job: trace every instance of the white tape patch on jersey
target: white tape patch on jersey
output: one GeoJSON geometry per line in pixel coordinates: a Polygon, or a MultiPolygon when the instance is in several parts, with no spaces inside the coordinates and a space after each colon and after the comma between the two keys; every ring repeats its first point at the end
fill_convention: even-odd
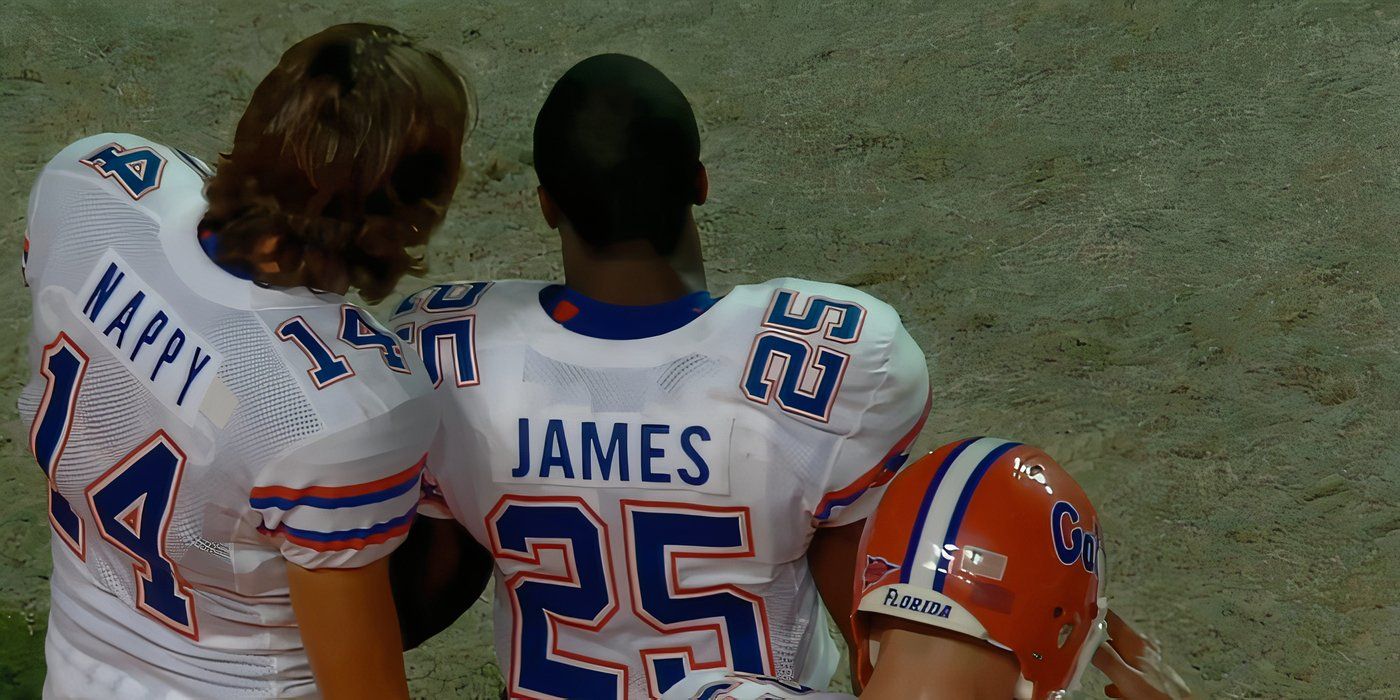
{"type": "Polygon", "coordinates": [[[615,422],[606,420],[607,413],[595,415],[561,407],[556,416],[521,418],[517,421],[517,446],[514,464],[493,464],[493,480],[498,483],[543,483],[586,488],[611,488],[631,486],[651,490],[679,490],[722,495],[730,494],[729,474],[732,421],[709,421],[697,416],[658,417],[646,422],[633,419],[615,422]]]}
{"type": "Polygon", "coordinates": [[[221,429],[226,427],[239,403],[237,397],[221,379],[216,376],[210,385],[199,410],[217,427],[221,429]]]}
{"type": "Polygon", "coordinates": [[[116,251],[108,249],[88,276],[75,299],[78,313],[106,343],[113,356],[119,358],[135,376],[150,385],[153,395],[188,424],[194,425],[205,395],[212,383],[223,360],[222,356],[175,312],[175,307],[153,290],[116,251]]]}

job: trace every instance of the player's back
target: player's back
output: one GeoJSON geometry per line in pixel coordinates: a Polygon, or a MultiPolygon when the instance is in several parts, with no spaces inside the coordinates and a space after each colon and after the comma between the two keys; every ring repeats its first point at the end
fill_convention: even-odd
{"type": "MultiPolygon", "coordinates": [[[[555,291],[533,281],[442,285],[407,298],[390,324],[402,338],[413,339],[439,389],[445,424],[429,463],[445,504],[497,558],[497,653],[512,692],[531,697],[655,697],[694,668],[724,666],[826,686],[837,660],[804,553],[818,527],[858,522],[870,508],[871,496],[898,467],[927,412],[928,382],[924,356],[888,305],[854,289],[794,279],[738,287],[677,329],[650,312],[630,319],[634,325],[655,321],[666,330],[644,337],[618,340],[636,328],[565,328],[541,305],[555,291]]],[[[554,307],[555,317],[568,317],[579,309],[554,307]]]]}
{"type": "Polygon", "coordinates": [[[422,458],[435,423],[425,400],[430,389],[419,366],[363,311],[334,295],[263,287],[226,273],[209,260],[198,240],[205,166],[178,151],[123,133],[80,140],[52,159],[31,194],[25,275],[34,299],[30,352],[33,374],[19,402],[36,458],[48,475],[54,562],[46,692],[59,696],[152,697],[314,694],[315,688],[288,598],[285,560],[308,568],[359,566],[387,553],[407,529],[417,497],[422,458]]]}

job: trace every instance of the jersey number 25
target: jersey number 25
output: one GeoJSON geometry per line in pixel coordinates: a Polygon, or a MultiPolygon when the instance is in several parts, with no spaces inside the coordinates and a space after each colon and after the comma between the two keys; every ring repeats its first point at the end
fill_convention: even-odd
{"type": "MultiPolygon", "coordinates": [[[[616,698],[626,694],[628,666],[590,657],[561,643],[561,626],[600,634],[619,611],[618,580],[624,575],[613,565],[608,525],[580,498],[507,496],[502,498],[486,519],[494,557],[523,564],[505,582],[514,616],[509,684],[512,697],[567,697],[616,698]],[[562,558],[562,572],[554,562],[562,558]],[[548,565],[544,554],[553,551],[548,565]]],[[[748,508],[624,500],[620,503],[631,614],[661,634],[704,633],[701,650],[681,642],[638,650],[651,697],[659,696],[692,670],[726,667],[757,674],[773,672],[764,599],[730,584],[688,589],[679,580],[680,563],[686,559],[754,557],[748,508]]]]}
{"type": "Polygon", "coordinates": [[[763,325],[767,330],[756,336],[743,378],[742,389],[748,400],[767,405],[774,400],[786,412],[822,422],[828,422],[850,359],[849,355],[817,339],[848,346],[859,339],[866,311],[855,303],[810,296],[800,311],[794,311],[799,293],[782,288],[776,292],[765,315],[763,325]]]}

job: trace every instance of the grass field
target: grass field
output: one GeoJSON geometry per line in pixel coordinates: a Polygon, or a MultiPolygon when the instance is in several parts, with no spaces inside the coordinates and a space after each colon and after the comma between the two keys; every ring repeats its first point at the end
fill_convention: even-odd
{"type": "MultiPolygon", "coordinates": [[[[28,188],[42,163],[69,141],[96,131],[133,131],[213,160],[253,87],[290,42],[335,22],[369,19],[403,28],[468,72],[480,95],[481,123],[469,146],[469,174],[431,254],[431,278],[558,277],[557,244],[535,211],[528,133],[550,82],[577,59],[606,50],[640,55],[667,71],[691,98],[701,123],[713,199],[698,212],[716,287],[788,274],[857,285],[895,304],[931,357],[936,401],[922,447],[970,434],[995,434],[1041,444],[1070,468],[1104,512],[1114,605],[1161,636],[1171,659],[1205,697],[1400,697],[1400,405],[1400,148],[1400,2],[757,2],[499,2],[89,3],[64,0],[7,0],[0,29],[0,141],[13,173],[0,191],[0,242],[15,258],[0,279],[0,325],[12,340],[0,349],[0,394],[11,407],[24,380],[28,302],[17,267],[28,188]]],[[[40,685],[48,560],[44,491],[11,410],[0,456],[0,696],[27,697],[40,685]]],[[[416,692],[427,697],[483,697],[499,685],[487,648],[488,624],[481,605],[449,633],[409,657],[416,692]]]]}

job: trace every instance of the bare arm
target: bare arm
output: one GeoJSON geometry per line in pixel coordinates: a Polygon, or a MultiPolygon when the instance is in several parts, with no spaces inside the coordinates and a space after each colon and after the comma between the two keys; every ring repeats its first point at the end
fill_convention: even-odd
{"type": "Polygon", "coordinates": [[[331,700],[358,698],[409,698],[395,610],[389,584],[387,559],[380,559],[366,566],[352,569],[329,569],[309,570],[287,562],[291,599],[311,666],[322,695],[331,700]]]}
{"type": "Polygon", "coordinates": [[[404,649],[412,649],[453,624],[480,596],[490,578],[493,566],[491,557],[457,521],[420,516],[415,522],[405,542],[390,557],[390,574],[404,649]]]}
{"type": "Polygon", "coordinates": [[[1020,673],[1020,666],[1014,655],[968,636],[879,614],[872,621],[872,639],[879,643],[879,651],[873,675],[860,696],[862,700],[1003,700],[1013,696],[1020,673]]]}
{"type": "MultiPolygon", "coordinates": [[[[837,626],[848,649],[853,643],[850,615],[853,607],[853,591],[859,546],[866,520],[862,520],[848,525],[817,529],[808,551],[808,562],[819,593],[827,609],[837,626]]],[[[855,654],[850,654],[852,669],[852,678],[856,677],[854,665],[855,654]]]]}

